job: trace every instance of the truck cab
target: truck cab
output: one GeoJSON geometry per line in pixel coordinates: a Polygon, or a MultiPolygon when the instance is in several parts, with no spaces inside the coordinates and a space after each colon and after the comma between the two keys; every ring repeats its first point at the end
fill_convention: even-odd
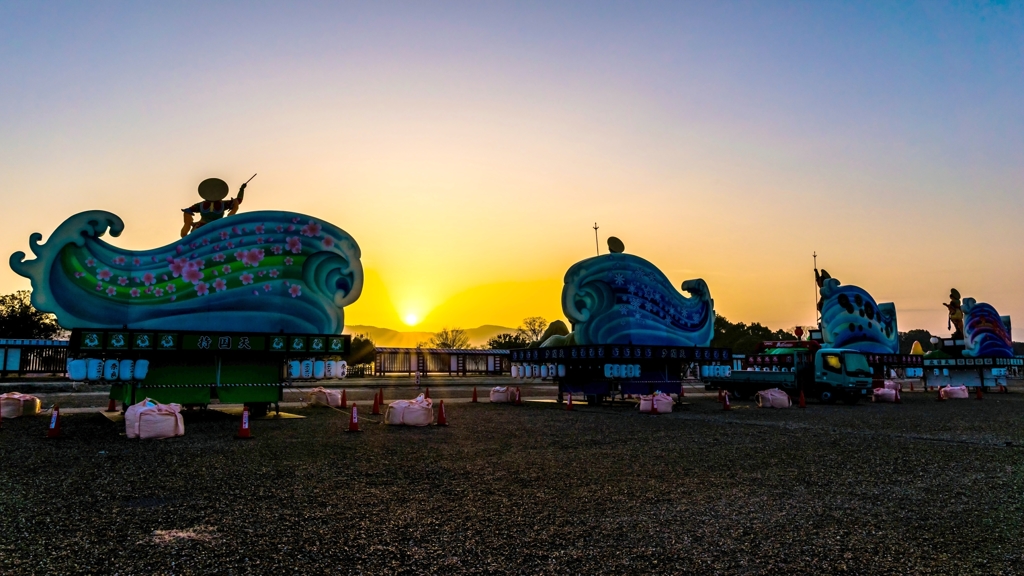
{"type": "Polygon", "coordinates": [[[846,349],[824,348],[816,352],[814,360],[814,373],[813,384],[809,387],[822,402],[833,402],[839,399],[854,402],[860,398],[868,396],[872,388],[872,374],[866,355],[860,352],[846,349]]]}

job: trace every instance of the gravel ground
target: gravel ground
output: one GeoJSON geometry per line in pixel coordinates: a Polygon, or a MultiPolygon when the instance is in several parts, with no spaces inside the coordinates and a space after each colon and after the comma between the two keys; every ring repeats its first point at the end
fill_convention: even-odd
{"type": "Polygon", "coordinates": [[[672,415],[644,416],[625,406],[582,406],[570,413],[551,403],[530,403],[522,407],[461,403],[447,407],[451,426],[414,429],[379,426],[363,413],[363,434],[345,434],[346,414],[326,408],[303,408],[304,420],[253,421],[253,441],[233,440],[238,419],[213,412],[187,414],[185,437],[161,441],[128,441],[121,426],[97,414],[72,414],[63,419],[64,438],[45,440],[45,418],[4,421],[0,439],[0,572],[7,574],[115,573],[120,574],[454,574],[458,573],[621,574],[832,574],[1023,574],[1024,396],[988,394],[984,400],[935,402],[933,394],[906,394],[903,405],[811,406],[805,410],[758,410],[745,403],[726,413],[710,397],[687,398],[691,403],[672,415]]]}

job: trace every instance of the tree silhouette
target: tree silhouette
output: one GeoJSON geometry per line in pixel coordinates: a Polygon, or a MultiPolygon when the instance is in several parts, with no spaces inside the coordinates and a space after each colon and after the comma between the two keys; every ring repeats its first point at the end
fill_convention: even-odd
{"type": "Polygon", "coordinates": [[[491,349],[512,349],[525,348],[529,345],[529,341],[522,334],[518,333],[502,333],[490,338],[487,342],[487,347],[491,349]]]}
{"type": "Polygon", "coordinates": [[[528,343],[538,341],[543,334],[549,323],[543,317],[535,316],[524,319],[522,324],[517,331],[519,335],[523,336],[528,343]]]}
{"type": "Polygon", "coordinates": [[[457,327],[453,328],[444,327],[430,338],[430,345],[435,348],[456,349],[462,349],[469,348],[469,338],[465,330],[457,327]]]}
{"type": "Polygon", "coordinates": [[[39,339],[50,339],[60,336],[65,331],[58,325],[55,315],[38,311],[32,305],[30,299],[31,292],[27,290],[20,290],[12,294],[0,296],[0,338],[39,339]]]}

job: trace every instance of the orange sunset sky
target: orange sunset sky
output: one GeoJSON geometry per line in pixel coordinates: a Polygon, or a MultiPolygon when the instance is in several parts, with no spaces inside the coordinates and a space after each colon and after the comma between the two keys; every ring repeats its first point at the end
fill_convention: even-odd
{"type": "MultiPolygon", "coordinates": [[[[366,277],[361,299],[346,310],[346,323],[406,330],[489,324],[517,326],[526,315],[560,319],[562,276],[570,265],[595,253],[593,223],[598,222],[601,248],[610,234],[623,239],[626,251],[654,262],[677,287],[687,278],[705,278],[720,316],[782,328],[815,322],[812,251],[835,278],[866,288],[880,302],[896,302],[900,329],[946,330],[944,302],[951,286],[1018,319],[1015,337],[1024,339],[1024,274],[1021,263],[1024,169],[1024,47],[1021,7],[943,8],[935,4],[795,3],[780,11],[763,4],[714,3],[406,4],[264,6],[248,4],[71,4],[58,11],[34,4],[0,6],[0,133],[0,185],[5,217],[0,242],[6,254],[27,250],[30,232],[48,234],[75,212],[102,208],[123,217],[127,229],[113,244],[142,250],[177,240],[182,208],[197,201],[196,186],[204,177],[223,177],[233,189],[257,171],[241,210],[288,209],[328,220],[353,235],[361,246],[366,277]]],[[[29,287],[5,265],[0,272],[0,292],[29,287]]]]}

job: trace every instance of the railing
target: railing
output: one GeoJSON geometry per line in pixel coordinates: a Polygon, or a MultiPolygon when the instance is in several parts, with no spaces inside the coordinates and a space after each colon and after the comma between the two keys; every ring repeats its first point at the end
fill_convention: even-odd
{"type": "Polygon", "coordinates": [[[68,355],[68,342],[63,340],[4,339],[0,339],[0,379],[7,379],[13,377],[23,377],[29,375],[48,375],[62,376],[66,374],[68,355]]]}

